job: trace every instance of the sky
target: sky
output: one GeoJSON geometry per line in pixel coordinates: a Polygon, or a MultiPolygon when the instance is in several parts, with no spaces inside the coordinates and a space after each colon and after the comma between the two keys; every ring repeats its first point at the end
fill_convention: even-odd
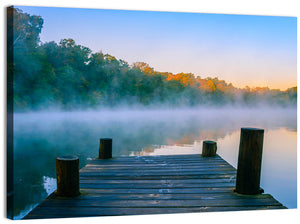
{"type": "Polygon", "coordinates": [[[62,38],[72,38],[78,44],[88,47],[94,52],[102,51],[104,54],[108,53],[131,64],[138,61],[146,62],[157,71],[177,73],[181,72],[192,73],[203,78],[210,77],[216,77],[243,89],[247,85],[251,87],[262,87],[267,86],[272,89],[279,89],[284,90],[297,85],[297,17],[292,17],[241,15],[217,14],[171,12],[94,9],[44,7],[33,7],[15,6],[32,15],[39,15],[45,20],[40,38],[42,42],[54,41],[58,43],[62,38]]]}

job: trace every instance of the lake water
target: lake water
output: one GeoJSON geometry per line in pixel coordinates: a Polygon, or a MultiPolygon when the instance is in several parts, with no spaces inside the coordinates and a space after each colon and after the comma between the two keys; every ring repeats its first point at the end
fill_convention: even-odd
{"type": "Polygon", "coordinates": [[[190,154],[201,153],[203,140],[211,140],[216,141],[218,146],[217,153],[232,165],[237,166],[240,132],[241,127],[250,127],[261,128],[265,130],[261,181],[261,187],[268,193],[272,194],[276,199],[289,208],[297,208],[297,109],[277,109],[271,108],[253,109],[233,108],[213,109],[200,109],[180,110],[124,110],[77,112],[27,113],[14,113],[14,211],[15,219],[20,219],[56,189],[55,160],[57,156],[68,155],[77,155],[80,160],[80,168],[98,155],[99,143],[100,138],[113,138],[113,156],[155,155],[176,154],[190,154]]]}

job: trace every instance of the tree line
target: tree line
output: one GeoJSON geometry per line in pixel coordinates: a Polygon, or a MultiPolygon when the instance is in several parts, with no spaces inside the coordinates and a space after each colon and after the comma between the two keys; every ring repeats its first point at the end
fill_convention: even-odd
{"type": "Polygon", "coordinates": [[[27,14],[14,7],[8,18],[13,18],[13,23],[8,23],[13,28],[13,36],[7,38],[13,38],[13,65],[8,65],[8,69],[13,69],[13,102],[15,111],[22,111],[55,108],[66,110],[126,106],[178,107],[208,105],[240,105],[255,106],[263,104],[284,106],[296,105],[297,97],[297,86],[282,91],[266,87],[248,88],[238,88],[227,82],[216,78],[202,78],[191,73],[181,73],[175,74],[167,72],[159,72],[144,62],[137,62],[130,65],[125,61],[101,52],[92,52],[89,48],[76,44],[72,38],[63,39],[58,43],[53,41],[42,43],[39,38],[43,25],[43,19],[39,16],[27,14]]]}

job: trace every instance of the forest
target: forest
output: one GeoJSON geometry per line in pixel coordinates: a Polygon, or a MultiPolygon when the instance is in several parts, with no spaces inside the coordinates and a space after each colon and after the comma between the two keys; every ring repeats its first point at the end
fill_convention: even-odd
{"type": "Polygon", "coordinates": [[[43,110],[53,108],[59,110],[78,110],[125,107],[125,106],[170,108],[206,106],[240,106],[255,107],[263,105],[274,105],[283,107],[296,106],[297,100],[297,87],[293,87],[283,91],[266,87],[246,88],[238,88],[227,82],[216,77],[202,77],[189,73],[181,73],[175,74],[168,72],[161,72],[157,71],[145,62],[136,62],[130,65],[125,61],[101,52],[95,52],[84,46],[79,45],[71,38],[62,39],[59,43],[53,41],[44,43],[40,42],[40,36],[43,26],[43,18],[25,13],[21,9],[14,8],[7,12],[12,14],[7,16],[14,19],[8,19],[8,38],[12,38],[12,46],[8,46],[8,50],[13,50],[13,62],[6,67],[13,72],[13,101],[14,111],[43,110]],[[9,36],[10,32],[14,35],[9,36]]]}

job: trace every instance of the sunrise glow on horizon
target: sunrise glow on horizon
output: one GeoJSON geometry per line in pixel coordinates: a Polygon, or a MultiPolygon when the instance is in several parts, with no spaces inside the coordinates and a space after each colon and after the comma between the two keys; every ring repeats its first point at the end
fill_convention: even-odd
{"type": "Polygon", "coordinates": [[[162,72],[183,73],[192,73],[203,78],[210,77],[217,77],[240,88],[248,87],[266,87],[283,90],[297,86],[297,17],[258,16],[219,14],[187,13],[119,10],[90,9],[68,8],[34,7],[15,6],[32,15],[39,15],[45,20],[40,37],[42,42],[59,41],[65,38],[72,38],[78,44],[88,47],[94,52],[102,51],[104,54],[108,53],[131,64],[138,61],[146,62],[157,71],[162,72]]]}

